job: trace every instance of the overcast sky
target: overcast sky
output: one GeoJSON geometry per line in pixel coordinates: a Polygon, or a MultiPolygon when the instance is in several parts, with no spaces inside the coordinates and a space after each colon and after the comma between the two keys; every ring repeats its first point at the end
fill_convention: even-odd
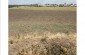
{"type": "Polygon", "coordinates": [[[48,3],[51,4],[55,3],[55,4],[68,3],[76,3],[76,0],[9,0],[9,4],[36,4],[36,3],[40,4],[44,4],[48,3]]]}

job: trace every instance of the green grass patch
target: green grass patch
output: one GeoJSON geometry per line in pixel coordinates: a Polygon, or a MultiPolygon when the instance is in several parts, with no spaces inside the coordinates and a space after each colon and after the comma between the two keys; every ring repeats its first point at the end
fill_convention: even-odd
{"type": "Polygon", "coordinates": [[[55,32],[62,32],[66,33],[71,32],[76,32],[76,26],[75,25],[65,24],[16,24],[12,25],[9,25],[10,32],[11,31],[13,31],[18,32],[16,31],[24,33],[25,32],[36,32],[34,31],[42,32],[46,31],[55,32]]]}

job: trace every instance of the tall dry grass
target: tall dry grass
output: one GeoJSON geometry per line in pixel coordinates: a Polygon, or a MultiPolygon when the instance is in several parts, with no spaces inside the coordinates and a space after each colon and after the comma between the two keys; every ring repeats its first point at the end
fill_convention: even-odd
{"type": "Polygon", "coordinates": [[[76,33],[67,33],[69,34],[63,33],[57,33],[45,32],[40,35],[38,32],[32,32],[34,33],[24,34],[26,35],[19,34],[19,33],[14,36],[11,36],[9,39],[9,48],[10,46],[9,51],[9,55],[76,55],[76,33]]]}

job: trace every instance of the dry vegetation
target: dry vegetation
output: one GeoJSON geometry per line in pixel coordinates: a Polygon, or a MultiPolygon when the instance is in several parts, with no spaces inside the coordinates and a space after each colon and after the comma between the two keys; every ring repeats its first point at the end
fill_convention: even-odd
{"type": "MultiPolygon", "coordinates": [[[[76,10],[73,6],[73,8],[69,7],[71,8],[64,10],[65,9],[64,6],[61,10],[61,8],[57,8],[53,10],[49,10],[53,8],[48,7],[50,8],[46,9],[48,8],[41,9],[43,10],[38,10],[38,7],[35,9],[31,7],[30,9],[26,8],[27,9],[14,9],[16,8],[9,9],[9,55],[76,55],[76,10]]],[[[43,7],[39,8],[40,9],[43,7]]]]}
{"type": "Polygon", "coordinates": [[[58,10],[63,11],[75,11],[76,9],[76,7],[30,7],[21,6],[17,7],[9,8],[10,9],[18,9],[31,10],[53,10],[60,11],[58,10]]]}
{"type": "Polygon", "coordinates": [[[76,33],[71,33],[67,34],[63,33],[57,33],[53,34],[55,33],[45,32],[41,35],[37,32],[33,32],[35,33],[31,33],[23,36],[22,34],[18,34],[15,36],[10,37],[9,40],[9,55],[76,55],[76,33]]]}

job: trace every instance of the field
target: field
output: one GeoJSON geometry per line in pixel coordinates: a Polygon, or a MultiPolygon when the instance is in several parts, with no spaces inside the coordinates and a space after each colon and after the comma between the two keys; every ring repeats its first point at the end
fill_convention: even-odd
{"type": "Polygon", "coordinates": [[[12,8],[9,8],[9,55],[76,55],[76,7],[25,7],[27,8],[23,7],[16,7],[12,8]]]}
{"type": "Polygon", "coordinates": [[[75,11],[76,9],[76,7],[37,7],[39,8],[35,7],[30,7],[21,6],[17,7],[9,8],[10,9],[18,9],[31,10],[50,10],[63,11],[75,11]]]}

